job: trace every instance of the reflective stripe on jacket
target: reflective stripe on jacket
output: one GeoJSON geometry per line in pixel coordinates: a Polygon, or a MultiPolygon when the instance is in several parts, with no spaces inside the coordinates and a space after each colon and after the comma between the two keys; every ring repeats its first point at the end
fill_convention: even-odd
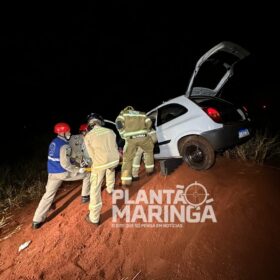
{"type": "Polygon", "coordinates": [[[147,134],[150,130],[152,123],[151,119],[145,114],[145,113],[133,110],[130,110],[126,111],[121,111],[121,112],[117,118],[115,123],[120,122],[122,123],[122,128],[118,130],[122,138],[127,138],[131,136],[135,136],[143,134],[147,134]]]}

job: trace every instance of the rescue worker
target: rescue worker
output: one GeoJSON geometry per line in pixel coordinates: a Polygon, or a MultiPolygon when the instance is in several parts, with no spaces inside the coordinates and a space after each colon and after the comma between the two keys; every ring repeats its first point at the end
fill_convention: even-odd
{"type": "Polygon", "coordinates": [[[41,200],[35,212],[33,219],[32,228],[37,229],[41,227],[47,217],[47,213],[51,206],[57,191],[63,181],[70,181],[83,180],[82,191],[82,196],[88,196],[90,188],[89,176],[83,172],[85,172],[84,168],[80,168],[71,164],[70,159],[71,153],[71,149],[69,145],[69,141],[71,136],[70,130],[70,126],[66,123],[57,123],[54,127],[54,131],[58,136],[50,143],[48,155],[48,179],[46,187],[46,191],[41,200]]]}
{"type": "Polygon", "coordinates": [[[125,145],[123,151],[123,160],[121,176],[122,185],[126,187],[132,184],[132,165],[135,154],[138,147],[141,147],[145,153],[145,168],[148,175],[152,174],[154,169],[154,159],[153,152],[154,144],[151,138],[148,133],[150,132],[152,125],[152,121],[145,113],[137,111],[131,106],[127,106],[124,110],[121,111],[119,115],[116,119],[116,126],[122,138],[125,139],[125,145]]]}
{"type": "Polygon", "coordinates": [[[88,117],[88,132],[84,139],[87,152],[92,161],[91,172],[91,177],[89,213],[86,217],[86,221],[97,226],[100,224],[100,216],[102,205],[101,192],[101,188],[105,175],[106,177],[106,189],[109,194],[113,193],[115,182],[115,169],[119,163],[119,153],[116,141],[116,135],[113,130],[103,127],[105,123],[103,117],[95,113],[91,113],[88,117]]]}
{"type": "MultiPolygon", "coordinates": [[[[132,170],[132,181],[136,181],[139,180],[139,171],[141,164],[141,159],[143,158],[145,164],[146,162],[146,153],[144,153],[144,150],[140,147],[138,147],[138,148],[133,159],[132,170]]],[[[152,130],[148,133],[150,137],[151,137],[154,144],[158,141],[157,140],[156,132],[154,129],[150,129],[152,130]]]]}
{"type": "MultiPolygon", "coordinates": [[[[79,134],[77,135],[71,135],[69,142],[69,144],[71,148],[71,155],[70,162],[74,165],[79,166],[77,167],[87,168],[91,166],[91,161],[86,150],[84,142],[84,136],[86,135],[87,131],[87,124],[81,124],[79,128],[79,134]]],[[[89,188],[91,187],[89,187],[83,192],[82,193],[81,203],[86,203],[90,201],[89,192],[89,188]]],[[[90,172],[88,172],[84,175],[87,177],[88,182],[88,186],[89,186],[90,186],[90,172]]]]}
{"type": "Polygon", "coordinates": [[[84,140],[84,138],[87,132],[87,128],[88,128],[87,124],[81,124],[79,130],[79,134],[75,135],[72,135],[69,141],[70,146],[72,150],[71,153],[71,162],[76,165],[82,167],[90,167],[91,165],[91,161],[85,147],[84,140]]]}

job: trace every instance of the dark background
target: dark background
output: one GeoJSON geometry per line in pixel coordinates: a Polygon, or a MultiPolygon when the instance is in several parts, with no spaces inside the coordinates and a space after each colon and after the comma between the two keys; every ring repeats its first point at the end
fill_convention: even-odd
{"type": "Polygon", "coordinates": [[[41,148],[46,154],[47,145],[41,146],[36,139],[51,139],[53,126],[56,122],[65,121],[71,125],[73,133],[77,133],[78,126],[86,120],[86,116],[91,112],[99,113],[108,119],[114,120],[122,108],[131,105],[142,111],[148,111],[163,101],[184,93],[197,60],[209,49],[221,41],[227,40],[239,44],[252,53],[237,69],[235,75],[224,90],[223,96],[246,105],[261,128],[268,125],[275,131],[279,129],[277,112],[278,108],[277,100],[279,93],[279,43],[278,17],[276,7],[260,4],[245,7],[237,2],[226,2],[216,7],[200,3],[196,6],[182,6],[175,4],[152,6],[138,3],[122,5],[118,3],[99,6],[85,1],[81,2],[59,4],[55,2],[33,3],[11,3],[1,9],[1,143],[5,148],[2,158],[13,158],[22,155],[27,156],[41,148]]]}

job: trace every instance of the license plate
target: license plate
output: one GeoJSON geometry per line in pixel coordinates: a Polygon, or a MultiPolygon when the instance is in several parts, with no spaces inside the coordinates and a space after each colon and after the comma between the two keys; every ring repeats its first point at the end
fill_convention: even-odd
{"type": "Polygon", "coordinates": [[[239,138],[242,138],[248,136],[250,134],[248,129],[244,128],[246,129],[240,129],[239,132],[238,136],[239,134],[239,138]]]}

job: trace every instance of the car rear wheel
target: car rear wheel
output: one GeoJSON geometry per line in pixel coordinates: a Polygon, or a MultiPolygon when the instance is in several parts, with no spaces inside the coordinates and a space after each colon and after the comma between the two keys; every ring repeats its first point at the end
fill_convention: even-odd
{"type": "Polygon", "coordinates": [[[183,158],[184,161],[192,168],[198,170],[204,170],[208,169],[214,164],[215,160],[215,153],[212,147],[209,142],[205,139],[199,136],[190,136],[184,138],[180,141],[179,146],[180,153],[183,158]]]}

